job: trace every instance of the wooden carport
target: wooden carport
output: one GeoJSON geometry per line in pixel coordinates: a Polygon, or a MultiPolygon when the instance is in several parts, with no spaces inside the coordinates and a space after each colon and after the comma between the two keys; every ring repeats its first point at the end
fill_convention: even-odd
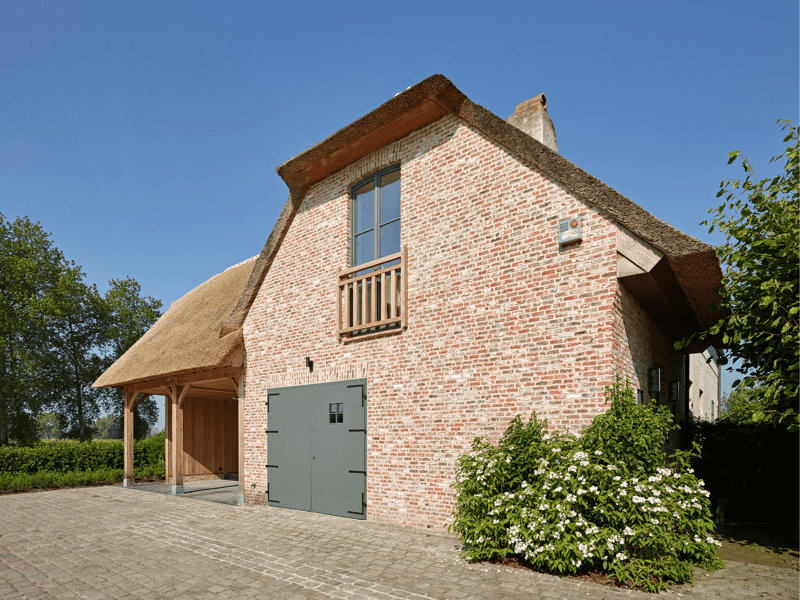
{"type": "Polygon", "coordinates": [[[243,503],[244,492],[243,443],[243,395],[244,355],[242,331],[238,329],[221,336],[222,321],[231,313],[245,286],[256,261],[251,259],[228,269],[205,282],[172,304],[167,312],[121,357],[94,383],[93,387],[118,387],[124,392],[124,439],[125,445],[124,486],[134,485],[133,452],[133,416],[138,404],[149,395],[165,395],[166,476],[175,494],[183,493],[184,477],[188,475],[202,477],[232,475],[236,471],[239,481],[239,504],[243,503]]]}

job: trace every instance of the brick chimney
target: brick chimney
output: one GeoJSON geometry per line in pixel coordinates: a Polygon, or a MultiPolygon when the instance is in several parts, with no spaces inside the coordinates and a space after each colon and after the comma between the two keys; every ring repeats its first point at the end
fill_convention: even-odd
{"type": "Polygon", "coordinates": [[[553,123],[547,112],[545,94],[540,94],[518,105],[513,115],[508,118],[508,123],[516,127],[544,144],[558,153],[558,145],[553,123]]]}

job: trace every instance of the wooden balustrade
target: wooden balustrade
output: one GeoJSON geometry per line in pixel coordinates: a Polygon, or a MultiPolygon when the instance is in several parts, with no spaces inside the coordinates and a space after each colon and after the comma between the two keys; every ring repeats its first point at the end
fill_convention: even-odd
{"type": "Polygon", "coordinates": [[[397,327],[407,328],[407,246],[402,246],[401,252],[360,265],[346,269],[340,269],[337,278],[338,333],[340,338],[349,338],[357,334],[390,331],[397,327]],[[385,264],[395,262],[391,266],[380,268],[385,264]]]}

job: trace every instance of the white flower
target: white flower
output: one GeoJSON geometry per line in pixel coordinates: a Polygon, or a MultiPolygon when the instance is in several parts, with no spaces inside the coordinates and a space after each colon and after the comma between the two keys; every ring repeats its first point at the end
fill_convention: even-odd
{"type": "Polygon", "coordinates": [[[600,450],[596,450],[595,449],[594,454],[598,456],[602,455],[602,452],[600,450]]]}
{"type": "Polygon", "coordinates": [[[615,558],[618,560],[626,560],[627,557],[622,553],[620,552],[615,555],[615,558]]]}

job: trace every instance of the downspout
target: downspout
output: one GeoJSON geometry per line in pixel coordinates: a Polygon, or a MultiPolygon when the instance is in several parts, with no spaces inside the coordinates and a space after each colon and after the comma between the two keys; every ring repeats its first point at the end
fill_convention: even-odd
{"type": "Polygon", "coordinates": [[[716,419],[719,419],[721,416],[721,402],[722,398],[721,387],[721,363],[717,359],[717,366],[718,384],[717,388],[718,393],[717,400],[717,415],[716,419]]]}
{"type": "MultiPolygon", "coordinates": [[[[685,428],[688,428],[688,424],[690,417],[690,357],[689,353],[684,353],[683,369],[684,377],[684,382],[683,386],[684,392],[684,418],[685,428]]],[[[685,434],[682,436],[683,446],[685,450],[689,448],[690,443],[685,434]]]]}

